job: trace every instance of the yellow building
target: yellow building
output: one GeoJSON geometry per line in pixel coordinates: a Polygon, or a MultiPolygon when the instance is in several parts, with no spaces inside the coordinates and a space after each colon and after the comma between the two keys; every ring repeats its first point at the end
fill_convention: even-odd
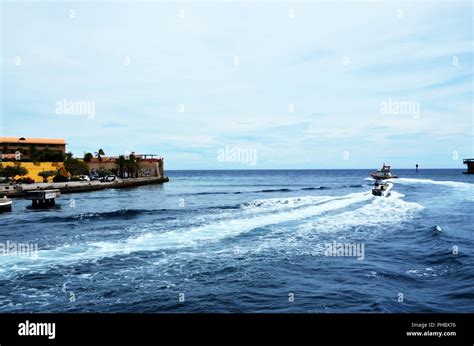
{"type": "MultiPolygon", "coordinates": [[[[37,174],[44,171],[52,171],[56,172],[60,170],[64,171],[64,167],[62,162],[22,162],[18,160],[30,159],[32,151],[40,152],[44,150],[54,153],[66,154],[66,143],[64,139],[33,138],[17,137],[0,137],[0,158],[2,159],[0,165],[4,167],[18,165],[28,170],[28,174],[23,177],[28,177],[32,179],[36,182],[43,182],[43,178],[37,174]]],[[[52,182],[52,176],[47,180],[52,182]]],[[[15,179],[22,178],[16,175],[15,179]]]]}
{"type": "MultiPolygon", "coordinates": [[[[60,170],[64,171],[64,167],[62,162],[40,162],[36,163],[30,162],[4,162],[0,164],[4,167],[17,165],[23,167],[28,170],[28,174],[23,177],[18,176],[14,177],[16,179],[21,178],[28,177],[32,179],[38,183],[43,182],[43,178],[37,174],[44,171],[56,171],[60,170]]],[[[48,178],[48,182],[52,181],[53,177],[48,178]]]]}

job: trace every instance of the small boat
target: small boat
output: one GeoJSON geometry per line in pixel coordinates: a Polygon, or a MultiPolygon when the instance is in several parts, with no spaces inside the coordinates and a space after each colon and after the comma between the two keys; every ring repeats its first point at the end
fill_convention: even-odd
{"type": "Polygon", "coordinates": [[[387,165],[384,163],[382,168],[379,170],[370,174],[375,179],[389,179],[398,178],[398,176],[392,174],[390,170],[391,167],[387,165]]]}
{"type": "Polygon", "coordinates": [[[393,185],[392,183],[384,182],[380,182],[376,181],[373,188],[372,189],[372,194],[375,196],[388,197],[390,194],[390,190],[392,189],[393,185]]]}
{"type": "Polygon", "coordinates": [[[8,198],[7,199],[5,195],[3,198],[0,198],[0,212],[11,211],[12,205],[12,200],[8,198]]]}

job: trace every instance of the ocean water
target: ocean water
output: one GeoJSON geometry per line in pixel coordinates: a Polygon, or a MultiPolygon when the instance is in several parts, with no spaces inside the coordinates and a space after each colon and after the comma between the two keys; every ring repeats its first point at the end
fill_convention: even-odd
{"type": "Polygon", "coordinates": [[[370,170],[275,170],[271,171],[167,171],[170,183],[138,188],[63,195],[55,208],[48,210],[31,210],[29,201],[16,199],[11,213],[0,214],[0,243],[37,243],[38,249],[32,256],[0,255],[0,312],[296,312],[300,313],[343,312],[474,312],[474,176],[463,175],[461,170],[396,170],[402,178],[395,180],[392,196],[385,198],[372,196],[369,191],[373,182],[368,176],[370,170]],[[355,244],[364,249],[362,256],[326,256],[329,244],[355,244]]]}

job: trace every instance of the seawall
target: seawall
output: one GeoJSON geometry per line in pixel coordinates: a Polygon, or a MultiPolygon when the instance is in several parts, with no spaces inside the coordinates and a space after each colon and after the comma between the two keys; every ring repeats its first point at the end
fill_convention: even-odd
{"type": "Polygon", "coordinates": [[[50,183],[44,183],[22,184],[20,189],[16,189],[11,185],[0,185],[0,196],[5,195],[8,197],[25,197],[27,192],[30,191],[52,189],[59,189],[62,194],[87,192],[113,188],[128,188],[145,185],[154,184],[161,184],[169,181],[169,177],[144,177],[142,178],[119,179],[113,182],[86,181],[74,182],[50,183]]]}

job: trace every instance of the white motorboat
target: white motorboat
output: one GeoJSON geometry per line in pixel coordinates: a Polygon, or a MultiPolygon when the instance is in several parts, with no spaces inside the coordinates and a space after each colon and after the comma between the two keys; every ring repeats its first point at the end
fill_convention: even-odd
{"type": "Polygon", "coordinates": [[[11,211],[12,205],[12,200],[8,198],[7,199],[6,196],[2,198],[0,198],[0,212],[9,211],[11,211]]]}
{"type": "Polygon", "coordinates": [[[372,189],[372,194],[375,196],[387,197],[390,195],[390,191],[393,187],[393,183],[383,182],[376,181],[373,188],[372,189]]]}

